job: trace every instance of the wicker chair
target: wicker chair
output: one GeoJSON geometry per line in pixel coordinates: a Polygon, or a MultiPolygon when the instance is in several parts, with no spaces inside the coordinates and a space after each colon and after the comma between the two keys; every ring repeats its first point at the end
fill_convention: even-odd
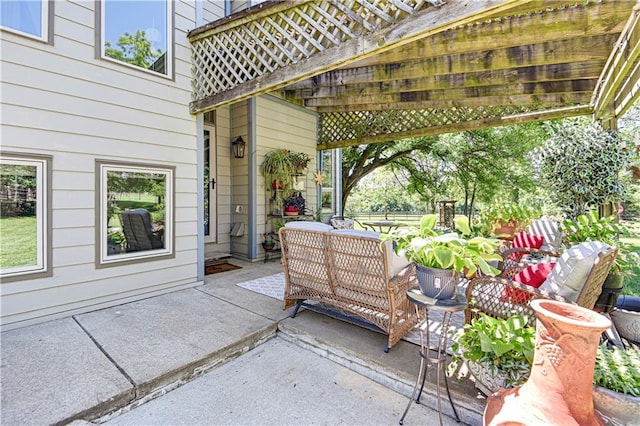
{"type": "Polygon", "coordinates": [[[124,210],[121,215],[121,220],[127,247],[126,251],[131,252],[147,250],[159,249],[164,247],[163,236],[163,229],[154,229],[152,223],[150,213],[145,209],[124,210]]]}
{"type": "Polygon", "coordinates": [[[537,299],[552,299],[575,304],[592,310],[602,290],[602,286],[618,253],[617,247],[608,247],[598,252],[584,283],[573,301],[559,295],[552,294],[547,291],[522,284],[512,280],[515,269],[503,271],[503,275],[496,277],[478,277],[470,281],[466,289],[466,296],[469,301],[469,305],[465,312],[465,322],[470,323],[471,319],[481,313],[498,318],[507,318],[515,314],[527,315],[532,322],[535,318],[535,313],[529,305],[530,300],[537,299]]]}
{"type": "MultiPolygon", "coordinates": [[[[322,303],[346,312],[362,320],[358,324],[369,327],[373,325],[388,335],[385,353],[421,320],[422,315],[406,297],[407,289],[418,285],[414,266],[401,268],[394,259],[391,248],[386,244],[382,244],[375,233],[354,230],[326,231],[296,229],[285,226],[279,230],[285,279],[285,291],[284,308],[298,304],[291,317],[296,315],[298,309],[308,300],[322,303]],[[370,234],[374,237],[363,236],[370,234]]],[[[318,305],[311,305],[311,309],[318,310],[318,305]]]]}

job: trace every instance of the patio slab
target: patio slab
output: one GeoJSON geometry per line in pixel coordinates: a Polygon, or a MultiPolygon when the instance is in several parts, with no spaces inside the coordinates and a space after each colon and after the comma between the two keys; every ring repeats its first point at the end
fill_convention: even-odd
{"type": "Polygon", "coordinates": [[[2,333],[2,352],[1,375],[2,398],[1,421],[2,425],[53,424],[87,411],[121,405],[132,399],[135,393],[132,385],[118,370],[72,318],[65,318],[2,333]]]}
{"type": "Polygon", "coordinates": [[[98,343],[118,367],[122,369],[143,394],[154,388],[183,379],[194,372],[213,367],[206,362],[215,355],[216,363],[224,362],[227,358],[250,349],[275,335],[276,325],[273,321],[194,289],[188,289],[77,316],[78,322],[98,343]]]}

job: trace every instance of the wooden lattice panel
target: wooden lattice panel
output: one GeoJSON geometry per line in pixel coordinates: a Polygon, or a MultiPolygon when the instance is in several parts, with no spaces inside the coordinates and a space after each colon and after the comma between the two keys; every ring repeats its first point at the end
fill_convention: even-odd
{"type": "Polygon", "coordinates": [[[430,4],[442,4],[441,0],[324,0],[316,1],[285,2],[273,7],[268,7],[261,13],[230,21],[191,36],[193,71],[192,95],[194,102],[219,93],[276,70],[299,62],[327,49],[339,46],[346,41],[395,23],[430,4]]]}
{"type": "Polygon", "coordinates": [[[351,140],[361,140],[382,135],[400,134],[417,129],[447,126],[467,122],[494,118],[498,119],[503,116],[526,113],[540,108],[532,108],[524,106],[481,106],[477,107],[454,107],[446,109],[433,108],[416,110],[403,110],[336,112],[320,114],[320,122],[318,140],[319,144],[328,144],[351,140]]]}

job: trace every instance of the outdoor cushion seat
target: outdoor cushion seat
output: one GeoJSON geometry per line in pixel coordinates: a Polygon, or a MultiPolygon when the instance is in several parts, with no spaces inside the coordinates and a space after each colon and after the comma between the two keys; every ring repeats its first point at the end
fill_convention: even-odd
{"type": "Polygon", "coordinates": [[[469,322],[481,312],[494,317],[507,318],[511,316],[516,312],[527,315],[530,321],[535,320],[535,314],[529,304],[530,300],[542,298],[557,300],[578,305],[592,310],[602,290],[602,286],[618,253],[618,249],[599,242],[585,242],[569,249],[559,258],[543,283],[537,288],[512,280],[513,276],[485,277],[473,278],[466,287],[466,296],[469,301],[469,305],[465,312],[465,321],[469,322]],[[517,298],[504,296],[518,294],[517,298]]]}
{"type": "Polygon", "coordinates": [[[374,325],[388,336],[386,350],[392,347],[422,319],[422,313],[406,297],[407,290],[418,285],[415,269],[406,259],[393,253],[391,241],[382,243],[377,232],[344,229],[325,231],[316,224],[284,226],[279,231],[285,280],[284,308],[297,305],[291,317],[295,316],[300,306],[311,306],[307,301],[320,303],[311,305],[316,310],[325,305],[345,312],[370,326],[374,325]]]}
{"type": "Polygon", "coordinates": [[[164,231],[162,228],[154,229],[149,211],[145,209],[132,209],[121,212],[121,220],[126,243],[126,251],[131,252],[164,248],[164,243],[163,239],[164,231]]]}

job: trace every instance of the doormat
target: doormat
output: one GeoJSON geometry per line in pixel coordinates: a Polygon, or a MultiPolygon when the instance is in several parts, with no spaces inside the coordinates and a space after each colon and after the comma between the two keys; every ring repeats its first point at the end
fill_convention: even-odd
{"type": "MultiPolygon", "coordinates": [[[[277,274],[263,277],[246,282],[238,283],[237,285],[248,290],[258,293],[280,300],[284,300],[284,271],[277,274]]],[[[354,316],[349,312],[327,304],[318,303],[318,309],[314,309],[315,302],[309,301],[305,308],[319,312],[337,319],[359,325],[357,316],[352,322],[349,318],[354,316]]],[[[443,313],[439,312],[430,313],[429,342],[433,350],[444,330],[442,325],[443,313]]],[[[464,312],[455,312],[452,316],[451,327],[448,333],[454,333],[457,329],[461,328],[464,322],[464,312]]],[[[418,345],[420,344],[420,329],[417,325],[405,335],[402,340],[418,345]]],[[[447,340],[447,352],[452,355],[451,346],[454,343],[452,337],[447,340]]]]}
{"type": "Polygon", "coordinates": [[[229,263],[221,263],[219,264],[209,265],[205,267],[205,275],[207,275],[224,272],[243,268],[229,263]]]}

